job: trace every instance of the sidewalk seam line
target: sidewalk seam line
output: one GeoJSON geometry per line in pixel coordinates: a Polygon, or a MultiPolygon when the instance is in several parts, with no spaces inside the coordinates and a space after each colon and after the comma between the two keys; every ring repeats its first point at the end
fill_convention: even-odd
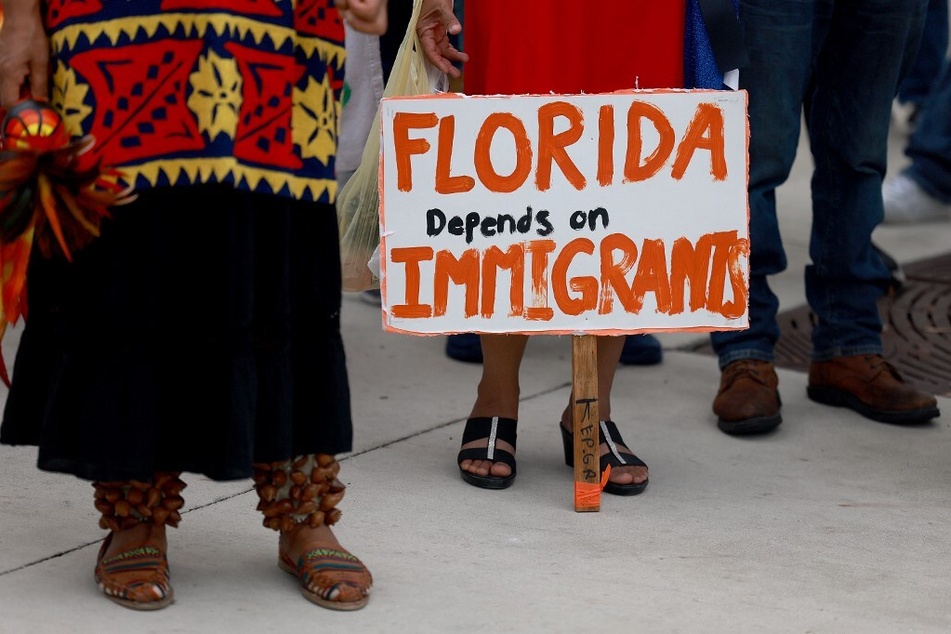
{"type": "MultiPolygon", "coordinates": [[[[340,462],[378,450],[458,423],[465,422],[465,417],[448,421],[366,449],[355,453],[351,453],[340,459],[340,462]]],[[[98,539],[37,560],[22,564],[14,568],[0,572],[0,577],[20,571],[59,557],[64,556],[99,543],[103,540],[98,539]]],[[[215,499],[204,504],[187,509],[182,514],[184,515],[233,498],[251,493],[255,490],[251,488],[230,495],[215,499]]],[[[571,386],[570,382],[549,388],[519,399],[520,404],[534,399],[571,386]]]]}

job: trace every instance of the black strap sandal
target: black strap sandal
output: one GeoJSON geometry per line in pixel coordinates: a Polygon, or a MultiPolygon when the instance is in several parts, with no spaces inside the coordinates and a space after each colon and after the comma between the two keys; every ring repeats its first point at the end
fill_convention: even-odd
{"type": "Polygon", "coordinates": [[[508,477],[482,476],[467,472],[460,467],[462,479],[473,486],[489,489],[504,489],[512,484],[516,475],[516,460],[513,454],[496,446],[497,441],[505,441],[515,450],[517,420],[497,417],[480,417],[467,420],[462,440],[462,445],[479,440],[488,439],[487,446],[460,450],[457,461],[460,465],[463,460],[485,460],[504,463],[511,468],[511,473],[508,477]]]}
{"type": "MultiPolygon", "coordinates": [[[[621,450],[621,446],[626,444],[620,434],[615,423],[611,421],[600,421],[600,442],[608,446],[609,452],[600,457],[600,467],[602,474],[610,464],[612,468],[624,466],[639,466],[648,467],[645,463],[630,451],[621,450]]],[[[642,493],[648,486],[649,478],[642,482],[625,484],[620,484],[609,481],[604,487],[603,492],[618,495],[634,495],[642,493]]],[[[566,466],[574,467],[574,456],[573,433],[568,431],[563,425],[559,423],[562,434],[566,466]]]]}

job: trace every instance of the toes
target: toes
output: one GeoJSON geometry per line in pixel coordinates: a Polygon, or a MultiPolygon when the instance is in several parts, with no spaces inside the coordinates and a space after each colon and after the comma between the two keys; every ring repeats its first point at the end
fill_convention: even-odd
{"type": "Polygon", "coordinates": [[[481,476],[508,477],[511,473],[510,467],[504,463],[480,460],[463,460],[459,465],[462,470],[472,474],[481,476]]]}
{"type": "Polygon", "coordinates": [[[612,466],[611,475],[609,481],[613,483],[622,485],[631,484],[633,481],[633,476],[629,473],[616,471],[612,466]]]}
{"type": "Polygon", "coordinates": [[[610,481],[619,485],[642,483],[648,479],[648,470],[643,467],[613,467],[611,471],[610,481]]]}
{"type": "Polygon", "coordinates": [[[484,476],[488,475],[491,463],[486,463],[485,461],[477,460],[473,460],[463,460],[459,465],[462,470],[475,475],[484,476]]]}
{"type": "MultiPolygon", "coordinates": [[[[471,474],[483,477],[489,476],[496,477],[507,477],[511,475],[512,469],[507,464],[490,460],[470,459],[465,459],[459,462],[459,467],[464,471],[471,474]]],[[[482,439],[463,444],[460,450],[473,449],[485,449],[487,443],[487,439],[482,439]]],[[[511,445],[503,440],[498,440],[496,446],[498,450],[507,452],[514,455],[516,449],[511,445]]]]}
{"type": "Polygon", "coordinates": [[[511,473],[511,469],[506,463],[496,462],[492,464],[490,471],[491,475],[495,477],[508,477],[511,473]]]}
{"type": "Polygon", "coordinates": [[[332,601],[343,603],[356,603],[366,598],[369,594],[369,590],[359,585],[351,583],[341,583],[334,587],[332,592],[328,599],[332,601]]]}

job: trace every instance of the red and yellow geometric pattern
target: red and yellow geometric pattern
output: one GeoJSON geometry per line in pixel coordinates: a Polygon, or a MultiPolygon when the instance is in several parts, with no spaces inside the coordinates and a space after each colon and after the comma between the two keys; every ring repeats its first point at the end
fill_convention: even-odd
{"type": "Polygon", "coordinates": [[[325,202],[335,200],[334,162],[343,75],[343,25],[330,0],[52,0],[46,3],[46,23],[53,47],[53,101],[74,136],[92,135],[96,141],[93,158],[120,169],[135,188],[215,182],[230,183],[239,188],[325,202]]]}

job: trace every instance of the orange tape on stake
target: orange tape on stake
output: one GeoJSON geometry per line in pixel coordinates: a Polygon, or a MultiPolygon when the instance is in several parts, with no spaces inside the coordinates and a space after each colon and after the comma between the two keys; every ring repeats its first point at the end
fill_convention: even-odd
{"type": "Polygon", "coordinates": [[[601,492],[609,480],[612,465],[608,465],[602,476],[600,483],[575,482],[575,505],[577,509],[588,508],[600,508],[600,496],[601,492]]]}

